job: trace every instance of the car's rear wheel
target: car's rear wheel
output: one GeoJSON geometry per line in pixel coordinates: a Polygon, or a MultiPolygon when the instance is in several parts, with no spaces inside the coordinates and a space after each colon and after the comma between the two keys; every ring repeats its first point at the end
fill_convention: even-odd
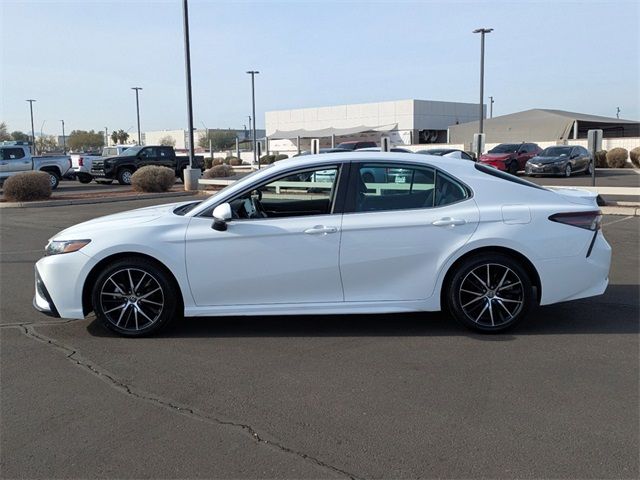
{"type": "Polygon", "coordinates": [[[470,329],[486,333],[499,332],[509,329],[522,320],[532,305],[533,297],[533,288],[528,274],[518,261],[507,255],[496,253],[494,254],[482,254],[463,261],[456,269],[449,281],[446,293],[446,306],[454,318],[470,329]]]}
{"type": "Polygon", "coordinates": [[[81,174],[77,174],[78,181],[83,184],[87,184],[91,182],[93,178],[91,175],[80,173],[81,174]]]}
{"type": "Polygon", "coordinates": [[[92,292],[92,303],[95,314],[105,327],[123,336],[136,337],[152,334],[160,330],[176,316],[177,299],[174,295],[177,290],[168,274],[153,262],[142,258],[131,257],[119,260],[107,266],[97,277],[92,292]]]}
{"type": "Polygon", "coordinates": [[[585,169],[585,174],[590,176],[593,174],[593,170],[594,166],[593,167],[593,162],[589,162],[589,163],[586,170],[585,169]]]}
{"type": "Polygon", "coordinates": [[[118,182],[122,185],[131,185],[131,178],[133,173],[131,169],[125,168],[124,168],[118,171],[118,182]]]}
{"type": "Polygon", "coordinates": [[[50,171],[46,171],[46,172],[49,176],[49,180],[50,184],[52,190],[54,190],[58,187],[60,179],[58,175],[54,172],[50,171]]]}

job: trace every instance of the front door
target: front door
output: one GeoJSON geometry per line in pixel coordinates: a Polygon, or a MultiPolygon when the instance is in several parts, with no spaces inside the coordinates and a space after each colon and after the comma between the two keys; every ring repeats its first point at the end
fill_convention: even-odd
{"type": "Polygon", "coordinates": [[[206,216],[192,218],[186,236],[186,257],[188,276],[193,296],[197,305],[204,306],[342,302],[343,296],[339,267],[339,258],[341,213],[334,213],[340,173],[338,165],[288,173],[252,188],[229,200],[234,218],[227,222],[227,231],[216,231],[211,228],[213,219],[206,216]]]}
{"type": "Polygon", "coordinates": [[[426,299],[433,294],[440,267],[450,255],[465,244],[476,229],[479,218],[478,209],[467,188],[452,178],[430,167],[411,164],[397,165],[388,164],[380,165],[362,163],[354,167],[350,184],[351,191],[343,218],[340,263],[345,301],[408,301],[426,299]],[[375,177],[383,180],[364,180],[364,172],[378,171],[375,177]]]}
{"type": "Polygon", "coordinates": [[[0,165],[0,176],[5,177],[25,171],[30,171],[32,168],[32,162],[21,147],[3,147],[0,151],[1,152],[0,165]]]}

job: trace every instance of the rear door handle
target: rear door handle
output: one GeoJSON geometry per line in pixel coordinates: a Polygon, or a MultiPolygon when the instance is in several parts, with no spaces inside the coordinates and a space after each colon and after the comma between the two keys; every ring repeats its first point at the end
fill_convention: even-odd
{"type": "Polygon", "coordinates": [[[450,226],[452,227],[466,224],[466,220],[462,219],[458,219],[450,217],[445,217],[440,219],[433,222],[432,221],[432,225],[442,227],[446,227],[450,226]]]}
{"type": "Polygon", "coordinates": [[[336,233],[338,229],[335,227],[329,227],[321,225],[316,225],[316,226],[309,228],[305,230],[304,231],[305,234],[320,234],[324,235],[332,233],[336,233]]]}

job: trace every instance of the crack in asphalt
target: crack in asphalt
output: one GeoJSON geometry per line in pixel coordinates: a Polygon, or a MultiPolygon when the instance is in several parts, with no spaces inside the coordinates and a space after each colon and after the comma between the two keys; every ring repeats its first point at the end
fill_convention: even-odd
{"type": "Polygon", "coordinates": [[[289,447],[281,443],[263,438],[251,425],[225,420],[206,414],[195,409],[148,393],[129,385],[118,379],[112,374],[80,356],[78,351],[34,330],[34,327],[41,325],[57,325],[77,321],[77,319],[53,322],[28,322],[2,325],[1,327],[19,328],[26,336],[40,342],[53,347],[66,353],[66,358],[78,366],[106,382],[112,387],[119,391],[142,401],[162,407],[176,413],[207,423],[236,428],[249,435],[255,442],[295,456],[353,480],[363,480],[363,478],[327,463],[315,457],[289,447]]]}

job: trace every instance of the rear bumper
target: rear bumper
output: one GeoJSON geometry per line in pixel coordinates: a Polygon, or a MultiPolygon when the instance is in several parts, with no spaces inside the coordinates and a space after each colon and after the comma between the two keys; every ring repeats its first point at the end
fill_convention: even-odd
{"type": "Polygon", "coordinates": [[[541,305],[546,305],[566,301],[600,295],[604,293],[609,283],[609,274],[611,259],[611,248],[600,230],[591,246],[591,241],[578,255],[545,260],[538,265],[539,274],[541,278],[542,288],[541,305]]]}

